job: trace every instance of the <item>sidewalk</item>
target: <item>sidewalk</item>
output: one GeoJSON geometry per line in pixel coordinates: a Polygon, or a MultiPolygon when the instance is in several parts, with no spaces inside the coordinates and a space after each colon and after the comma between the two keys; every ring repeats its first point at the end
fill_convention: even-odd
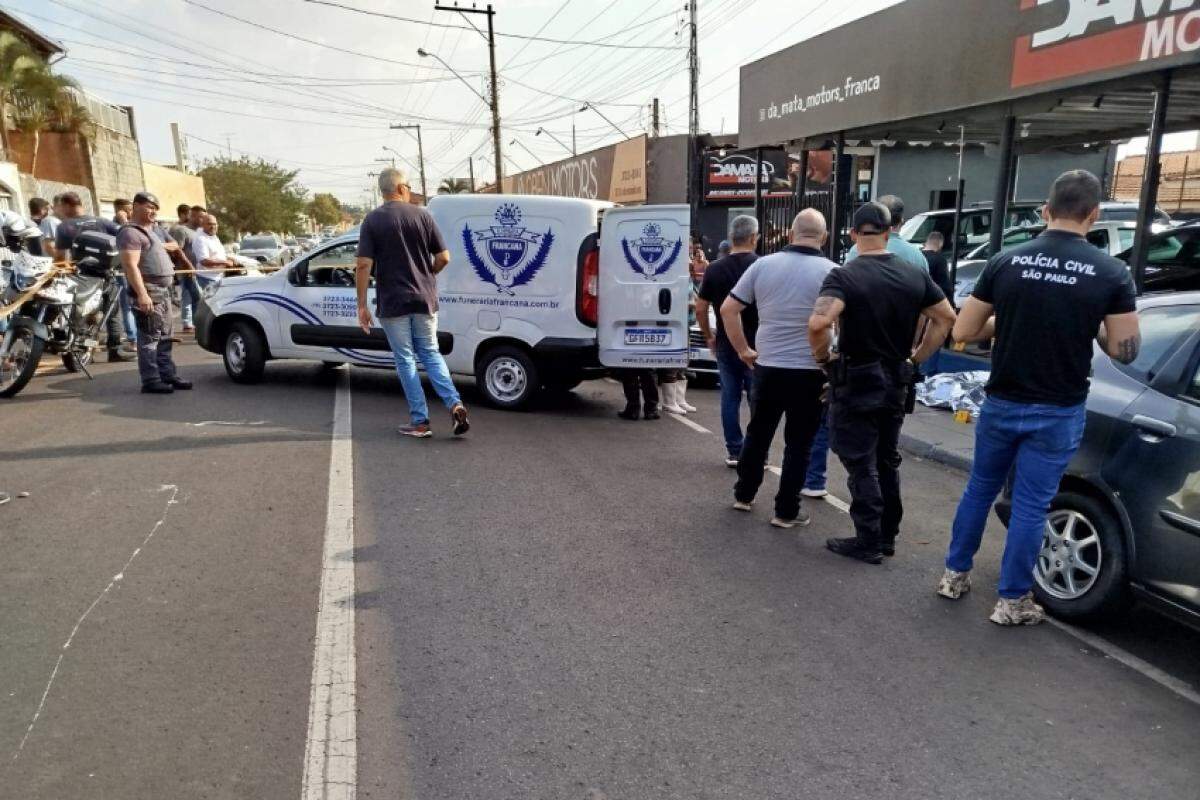
{"type": "Polygon", "coordinates": [[[935,461],[968,472],[973,462],[973,452],[976,421],[965,423],[956,422],[952,412],[945,409],[931,408],[918,403],[914,413],[906,418],[901,434],[900,444],[901,449],[917,457],[935,461]]]}

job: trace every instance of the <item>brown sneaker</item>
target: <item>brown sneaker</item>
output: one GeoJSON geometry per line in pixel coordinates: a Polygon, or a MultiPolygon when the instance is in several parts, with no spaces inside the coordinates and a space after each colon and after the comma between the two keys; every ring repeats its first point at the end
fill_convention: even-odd
{"type": "Polygon", "coordinates": [[[428,438],[432,437],[432,432],[428,423],[423,423],[415,425],[403,425],[398,428],[398,433],[404,436],[415,438],[428,438]]]}
{"type": "Polygon", "coordinates": [[[451,412],[453,424],[453,434],[456,436],[461,436],[468,432],[470,428],[470,424],[466,408],[461,404],[457,404],[451,412]]]}
{"type": "Polygon", "coordinates": [[[1032,591],[1017,599],[999,598],[989,620],[1001,626],[1037,625],[1045,621],[1046,617],[1045,610],[1035,601],[1032,591]]]}

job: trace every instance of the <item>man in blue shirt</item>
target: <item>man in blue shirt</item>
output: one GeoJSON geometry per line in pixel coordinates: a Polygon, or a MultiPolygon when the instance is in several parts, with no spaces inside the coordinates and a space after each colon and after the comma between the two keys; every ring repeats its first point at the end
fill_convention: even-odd
{"type": "MultiPolygon", "coordinates": [[[[888,209],[891,216],[891,227],[886,246],[887,251],[893,253],[899,261],[915,267],[929,274],[929,266],[920,248],[916,245],[903,239],[899,234],[899,230],[903,222],[904,206],[902,199],[894,195],[885,195],[876,201],[888,209]]],[[[846,262],[857,258],[859,254],[857,245],[853,245],[845,257],[846,262]]]]}

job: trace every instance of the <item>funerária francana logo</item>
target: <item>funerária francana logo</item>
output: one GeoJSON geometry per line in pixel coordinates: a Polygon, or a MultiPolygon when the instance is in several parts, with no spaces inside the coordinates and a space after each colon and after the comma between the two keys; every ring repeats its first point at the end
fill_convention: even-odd
{"type": "Polygon", "coordinates": [[[543,234],[532,231],[522,225],[523,212],[516,204],[506,203],[499,206],[494,215],[495,225],[482,229],[472,230],[469,224],[465,224],[462,233],[463,244],[469,261],[480,280],[495,286],[500,293],[514,295],[513,288],[530,283],[545,264],[555,238],[550,227],[543,234]]]}
{"type": "Polygon", "coordinates": [[[682,237],[672,242],[662,236],[662,224],[655,222],[648,222],[642,229],[642,237],[631,241],[623,237],[621,241],[625,259],[634,272],[652,280],[668,272],[680,254],[682,247],[682,237]]]}

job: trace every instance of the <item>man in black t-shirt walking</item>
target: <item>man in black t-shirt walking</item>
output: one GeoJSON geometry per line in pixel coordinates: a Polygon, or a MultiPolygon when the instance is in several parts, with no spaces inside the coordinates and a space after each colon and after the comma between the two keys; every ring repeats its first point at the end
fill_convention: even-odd
{"type": "Polygon", "coordinates": [[[836,554],[879,565],[883,557],[893,555],[903,513],[899,475],[899,436],[917,366],[939,349],[954,321],[954,311],[927,272],[903,261],[887,249],[891,218],[888,208],[874,201],[863,206],[854,214],[852,235],[860,255],[827,275],[808,327],[813,353],[830,375],[831,397],[828,422],[831,448],[840,458],[848,474],[855,537],[827,539],[827,547],[836,554]],[[930,321],[915,351],[912,346],[921,317],[930,321]],[[839,336],[837,355],[831,358],[832,330],[836,324],[839,336]]]}
{"type": "MultiPolygon", "coordinates": [[[[696,302],[696,322],[717,362],[721,389],[720,402],[722,426],[727,451],[726,466],[737,467],[744,440],[740,419],[740,410],[743,396],[752,405],[753,371],[740,358],[727,337],[721,315],[717,313],[716,330],[712,330],[709,321],[709,307],[718,309],[745,272],[758,258],[755,252],[759,236],[759,226],[756,217],[740,214],[730,225],[730,253],[711,263],[705,271],[696,302]]],[[[758,319],[755,307],[749,306],[741,312],[743,331],[749,347],[754,348],[758,319]]]]}
{"type": "Polygon", "coordinates": [[[1081,169],[1062,174],[1053,185],[1046,209],[1047,230],[1034,240],[992,257],[981,274],[952,332],[956,342],[995,340],[987,397],[977,427],[972,473],[953,522],[953,534],[938,595],[956,600],[970,589],[970,573],[990,509],[1010,470],[1014,468],[1012,508],[999,583],[999,598],[990,619],[1000,625],[1037,625],[1045,618],[1031,591],[1048,508],[1083,435],[1094,339],[1099,339],[1111,357],[1128,364],[1136,358],[1140,345],[1134,286],[1126,265],[1094,248],[1084,237],[1097,218],[1102,194],[1098,178],[1081,169]]]}
{"type": "Polygon", "coordinates": [[[391,167],[380,172],[377,183],[385,203],[367,214],[360,228],[356,257],[357,308],[359,325],[366,334],[371,332],[373,320],[368,304],[368,287],[372,273],[376,283],[376,313],[393,353],[396,368],[410,411],[410,424],[399,427],[399,434],[417,438],[432,437],[428,409],[417,366],[419,360],[439,398],[451,412],[453,434],[464,435],[470,427],[467,411],[455,387],[437,341],[438,290],[436,277],[450,262],[450,253],[430,212],[410,203],[410,189],[404,172],[391,167]]]}

